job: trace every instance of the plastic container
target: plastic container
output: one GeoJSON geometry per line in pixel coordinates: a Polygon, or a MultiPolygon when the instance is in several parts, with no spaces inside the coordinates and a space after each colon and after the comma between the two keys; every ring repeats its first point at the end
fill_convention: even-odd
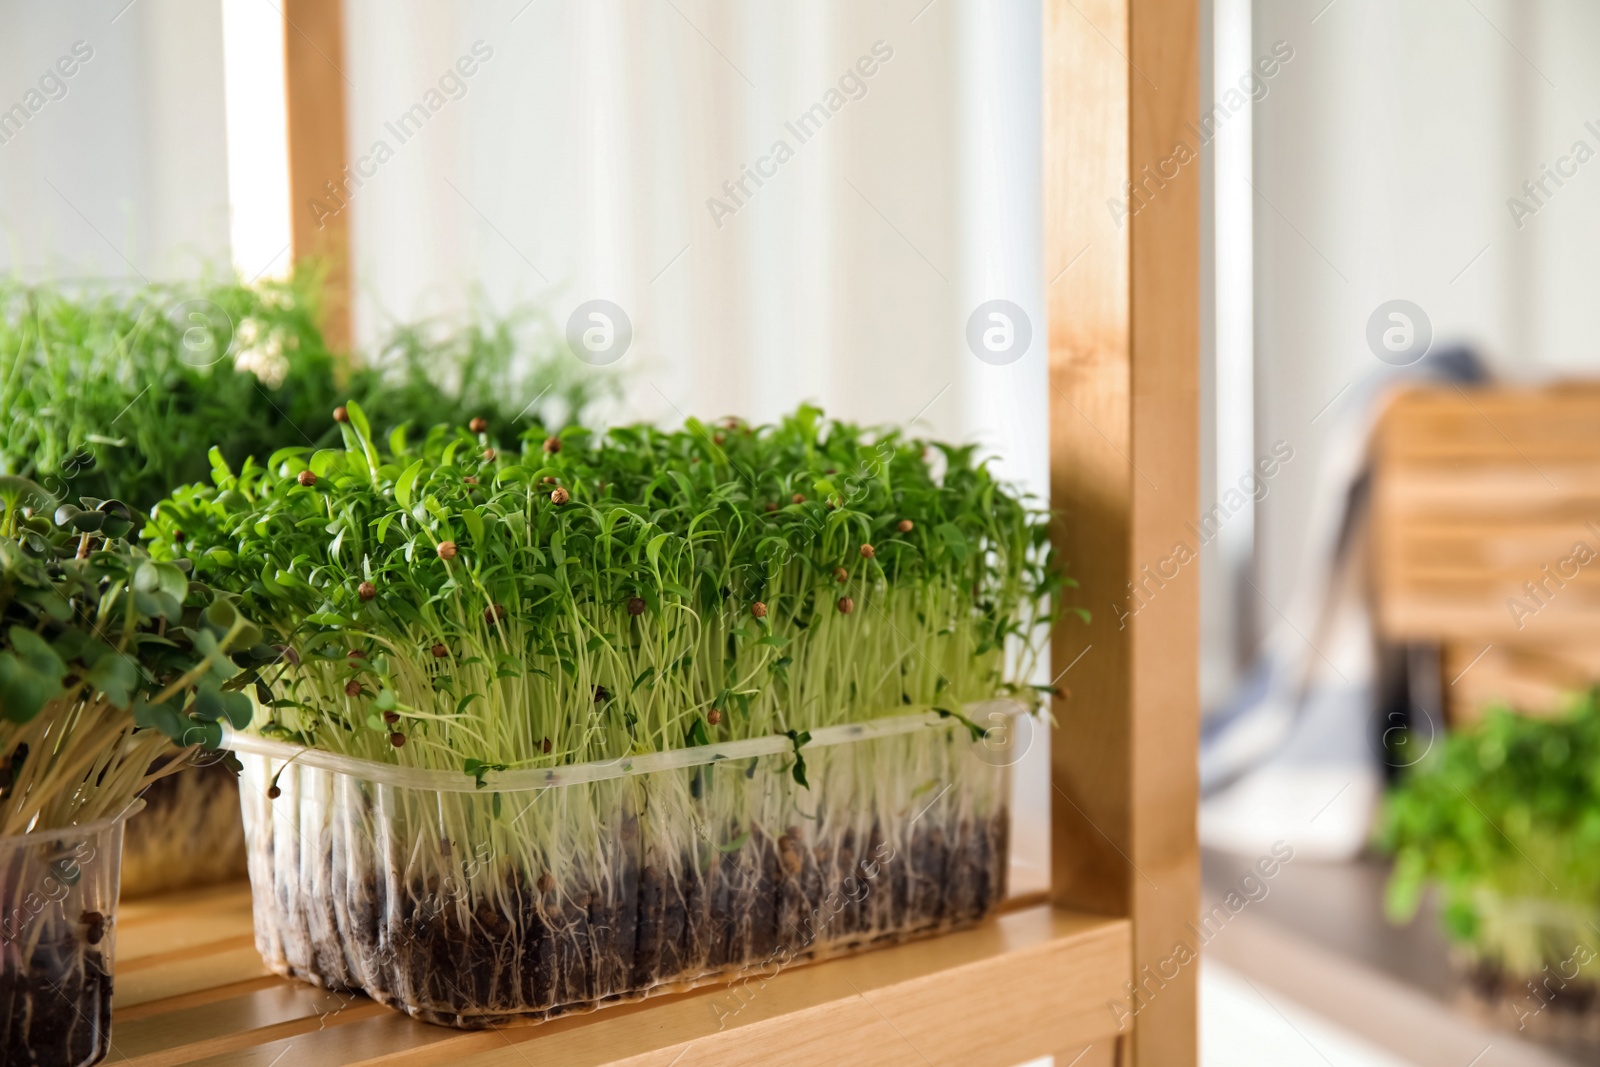
{"type": "Polygon", "coordinates": [[[1536,897],[1504,897],[1485,889],[1470,894],[1473,937],[1457,945],[1454,953],[1473,1007],[1487,1019],[1546,1040],[1600,1041],[1600,906],[1536,897]]]}
{"type": "Polygon", "coordinates": [[[994,912],[1005,894],[1010,751],[975,742],[964,724],[929,714],[814,730],[801,752],[808,789],[797,782],[794,746],[788,737],[767,737],[582,765],[486,775],[482,789],[468,775],[397,768],[239,735],[227,739],[245,767],[241,786],[258,947],[270,968],[332,989],[357,990],[425,1021],[472,1029],[516,1018],[545,1018],[738,976],[767,978],[790,963],[974,924],[994,912]]]}
{"type": "Polygon", "coordinates": [[[146,817],[131,824],[126,831],[122,863],[123,895],[126,899],[244,878],[248,867],[240,812],[238,777],[231,767],[219,761],[192,766],[157,780],[141,795],[147,804],[146,817]]]}
{"type": "Polygon", "coordinates": [[[110,1050],[112,979],[121,852],[125,821],[144,806],[138,799],[118,816],[64,829],[0,838],[0,1029],[0,1063],[79,1067],[100,1062],[110,1050]]]}

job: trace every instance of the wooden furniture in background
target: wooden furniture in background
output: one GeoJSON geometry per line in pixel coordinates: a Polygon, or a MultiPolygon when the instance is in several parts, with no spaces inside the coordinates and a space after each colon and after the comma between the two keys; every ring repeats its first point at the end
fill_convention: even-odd
{"type": "Polygon", "coordinates": [[[347,149],[342,3],[332,0],[281,0],[284,18],[291,239],[291,259],[296,262],[314,255],[327,271],[322,329],[331,351],[342,356],[350,351],[349,209],[345,206],[347,149]]]}
{"type": "Polygon", "coordinates": [[[1374,440],[1373,532],[1374,582],[1381,633],[1391,641],[1440,645],[1448,721],[1471,721],[1490,701],[1507,700],[1531,714],[1556,710],[1563,693],[1600,681],[1600,385],[1570,383],[1543,387],[1429,385],[1408,388],[1394,396],[1383,411],[1374,440]]]}
{"type": "MultiPolygon", "coordinates": [[[[1197,943],[1188,925],[1198,915],[1199,859],[1196,841],[1198,582],[1195,566],[1185,567],[1134,615],[1128,592],[1141,567],[1169,560],[1198,511],[1199,174],[1190,121],[1198,115],[1198,4],[1193,0],[1046,0],[1044,7],[1045,234],[1054,544],[1083,587],[1067,599],[1094,612],[1088,627],[1070,621],[1056,628],[1052,652],[1070,696],[1057,699],[1052,743],[1052,884],[1049,902],[1022,902],[983,928],[782,971],[729,1019],[715,1007],[732,993],[722,984],[545,1023],[466,1033],[421,1024],[361,998],[345,998],[267,974],[253,946],[247,890],[240,887],[130,904],[120,913],[113,1061],[155,1065],[316,1063],[406,1067],[521,1067],[529,1063],[703,1067],[711,1065],[1005,1067],[1049,1054],[1074,1067],[1180,1067],[1196,1063],[1196,964],[1174,948],[1197,943]],[[1107,201],[1127,197],[1130,175],[1145,189],[1137,210],[1117,216],[1107,201]]],[[[336,1],[290,0],[284,8],[289,53],[289,116],[297,257],[323,239],[306,227],[308,197],[342,174],[344,108],[336,1]]],[[[340,212],[334,261],[343,268],[346,212],[340,212]]]]}

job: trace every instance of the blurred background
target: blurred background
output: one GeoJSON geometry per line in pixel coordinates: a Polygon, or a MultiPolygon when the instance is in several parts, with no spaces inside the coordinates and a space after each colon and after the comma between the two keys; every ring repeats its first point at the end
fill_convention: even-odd
{"type": "MultiPolygon", "coordinates": [[[[1600,550],[1600,408],[1592,343],[1600,225],[1600,8],[1583,0],[1208,0],[1197,138],[1204,194],[1204,424],[1201,516],[1204,911],[1222,906],[1227,927],[1206,943],[1202,1041],[1208,1063],[1561,1063],[1600,1055],[1600,786],[1600,743],[1581,695],[1600,674],[1600,601],[1589,558],[1600,550]],[[1281,842],[1295,855],[1272,880],[1240,881],[1281,842]]],[[[345,52],[321,58],[346,87],[345,140],[355,174],[308,210],[349,228],[349,334],[354,349],[376,354],[399,325],[524,308],[558,337],[579,305],[607,299],[632,322],[632,341],[586,421],[777,416],[805,398],[851,420],[901,423],[982,445],[1008,477],[1046,496],[1048,378],[1041,248],[1040,4],[1033,0],[758,3],[519,0],[441,4],[344,0],[345,52]],[[977,305],[1000,298],[1020,307],[1032,337],[1008,363],[975,359],[965,331],[977,305]]],[[[280,11],[266,0],[4,1],[0,19],[0,271],[32,283],[108,278],[129,286],[210,275],[257,283],[289,274],[291,233],[280,11]]],[[[1043,885],[1048,814],[1045,746],[1036,742],[1017,779],[1016,883],[1043,885]]],[[[1131,207],[1113,188],[1107,211],[1131,207]]]]}

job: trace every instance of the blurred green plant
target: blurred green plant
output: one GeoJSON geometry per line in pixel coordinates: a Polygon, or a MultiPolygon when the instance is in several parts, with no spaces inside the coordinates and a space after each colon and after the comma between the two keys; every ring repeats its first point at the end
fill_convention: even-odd
{"type": "Polygon", "coordinates": [[[1415,914],[1427,885],[1439,887],[1444,925],[1452,940],[1476,954],[1526,972],[1530,962],[1554,952],[1570,955],[1577,937],[1592,943],[1598,934],[1588,926],[1600,910],[1600,697],[1594,691],[1576,698],[1560,718],[1537,719],[1518,715],[1503,707],[1492,708],[1475,728],[1453,732],[1412,769],[1386,800],[1377,834],[1378,845],[1396,856],[1385,905],[1393,921],[1407,921],[1415,914]],[[1539,925],[1562,929],[1549,948],[1538,951],[1539,925]]]}
{"type": "Polygon", "coordinates": [[[550,326],[530,310],[497,317],[479,302],[463,317],[396,326],[344,383],[342,360],[328,348],[317,326],[321,274],[309,266],[288,280],[152,285],[133,291],[0,282],[0,473],[33,478],[60,500],[119,498],[146,509],[175,487],[208,477],[208,450],[215,445],[232,465],[291,444],[320,449],[340,442],[332,410],[348,396],[402,424],[461,424],[480,415],[507,429],[516,421],[575,422],[594,399],[616,391],[615,379],[557,355],[561,349],[550,326]]]}

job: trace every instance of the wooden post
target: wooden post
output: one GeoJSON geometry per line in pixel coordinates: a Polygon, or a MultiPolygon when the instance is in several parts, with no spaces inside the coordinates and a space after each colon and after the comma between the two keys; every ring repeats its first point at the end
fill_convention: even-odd
{"type": "Polygon", "coordinates": [[[1198,537],[1190,525],[1198,513],[1199,291],[1199,139],[1193,128],[1199,101],[1199,14],[1196,0],[1046,0],[1044,36],[1045,260],[1050,343],[1052,506],[1059,512],[1054,543],[1081,586],[1075,601],[1094,613],[1088,627],[1063,622],[1056,630],[1052,655],[1070,696],[1058,700],[1052,748],[1053,896],[1058,905],[1133,919],[1132,975],[1141,988],[1115,1011],[1131,1033],[1132,1062],[1147,1067],[1196,1063],[1197,966],[1175,950],[1201,948],[1189,925],[1198,913],[1199,869],[1196,837],[1198,697],[1198,537]]]}
{"type": "Polygon", "coordinates": [[[295,263],[314,255],[326,268],[322,330],[331,351],[343,354],[350,349],[349,210],[345,201],[346,140],[344,50],[341,0],[281,0],[284,20],[291,236],[291,253],[295,263]]]}

